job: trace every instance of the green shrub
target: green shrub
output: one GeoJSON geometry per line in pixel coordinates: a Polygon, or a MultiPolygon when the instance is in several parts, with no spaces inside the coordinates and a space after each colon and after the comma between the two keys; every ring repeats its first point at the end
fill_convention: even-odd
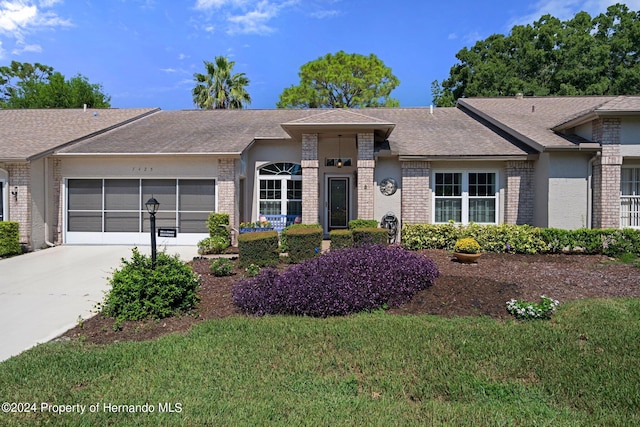
{"type": "Polygon", "coordinates": [[[227,258],[218,258],[210,261],[210,271],[214,276],[218,277],[229,276],[233,274],[234,266],[235,268],[235,263],[231,260],[227,258]]]}
{"type": "Polygon", "coordinates": [[[353,234],[351,230],[345,230],[340,229],[336,230],[331,230],[329,234],[330,234],[330,249],[333,250],[353,246],[353,234]]]}
{"type": "Polygon", "coordinates": [[[4,221],[0,223],[0,257],[22,254],[22,248],[19,239],[19,223],[12,221],[4,221]]]}
{"type": "Polygon", "coordinates": [[[539,228],[523,225],[519,226],[506,224],[498,225],[483,225],[471,224],[466,226],[448,223],[446,224],[405,224],[402,233],[402,244],[405,248],[413,250],[426,249],[443,249],[453,251],[456,240],[466,237],[472,237],[479,243],[485,252],[536,253],[545,252],[547,247],[539,228]]]}
{"type": "Polygon", "coordinates": [[[357,246],[365,244],[379,244],[386,245],[388,242],[388,230],[385,228],[357,228],[352,230],[353,237],[353,243],[357,246]]]}
{"type": "Polygon", "coordinates": [[[254,277],[258,275],[260,271],[260,267],[255,264],[251,264],[245,268],[245,275],[248,277],[254,277]]]}
{"type": "Polygon", "coordinates": [[[306,259],[312,258],[320,254],[321,250],[323,235],[323,230],[320,225],[308,227],[294,227],[283,230],[282,237],[286,238],[287,246],[288,259],[290,263],[298,263],[306,259]]]}
{"type": "Polygon", "coordinates": [[[348,222],[348,228],[352,230],[354,229],[365,228],[377,228],[379,224],[377,220],[373,219],[369,220],[367,219],[355,219],[348,222]]]}
{"type": "Polygon", "coordinates": [[[322,226],[317,223],[313,224],[292,224],[288,226],[283,229],[280,235],[280,246],[281,252],[289,252],[287,237],[287,235],[290,230],[305,229],[309,229],[314,230],[318,229],[322,230],[322,226]]]}
{"type": "Polygon", "coordinates": [[[150,317],[158,319],[163,318],[192,309],[196,304],[198,299],[196,294],[200,281],[199,276],[176,256],[170,256],[163,252],[157,254],[156,267],[152,268],[151,258],[139,253],[138,249],[134,247],[131,260],[122,259],[122,267],[114,271],[110,281],[111,289],[106,295],[104,303],[99,307],[104,314],[115,318],[118,322],[126,320],[138,320],[150,317]]]}
{"type": "Polygon", "coordinates": [[[227,237],[228,239],[229,233],[229,214],[213,212],[209,214],[207,221],[207,226],[209,233],[210,237],[216,236],[227,237]]]}
{"type": "Polygon", "coordinates": [[[229,239],[219,236],[213,236],[204,239],[198,242],[198,253],[201,255],[214,254],[218,254],[223,253],[226,248],[229,247],[229,239]]]}
{"type": "Polygon", "coordinates": [[[240,264],[243,267],[247,267],[252,264],[262,267],[276,264],[279,262],[278,235],[277,231],[266,231],[262,232],[253,232],[240,234],[238,238],[238,245],[240,264]]]}
{"type": "Polygon", "coordinates": [[[432,249],[443,249],[451,251],[456,241],[464,237],[471,237],[477,240],[484,252],[503,252],[528,254],[543,253],[567,253],[604,254],[610,256],[616,256],[623,253],[629,253],[640,254],[640,230],[632,229],[586,229],[568,230],[552,228],[539,228],[526,225],[484,225],[472,224],[465,226],[450,223],[446,224],[405,224],[402,231],[402,245],[409,250],[432,249]]]}
{"type": "Polygon", "coordinates": [[[407,249],[413,250],[430,249],[443,249],[451,251],[456,240],[462,236],[458,227],[452,223],[444,224],[408,224],[404,223],[402,230],[402,245],[407,249]]]}

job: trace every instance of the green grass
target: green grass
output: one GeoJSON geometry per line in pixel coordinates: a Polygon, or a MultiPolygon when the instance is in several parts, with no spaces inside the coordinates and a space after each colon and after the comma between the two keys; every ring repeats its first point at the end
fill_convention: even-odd
{"type": "Polygon", "coordinates": [[[316,319],[295,317],[231,318],[204,322],[186,335],[170,335],[156,341],[97,346],[79,342],[44,344],[0,364],[0,393],[2,402],[35,402],[39,411],[41,403],[98,405],[100,412],[62,415],[38,412],[30,414],[0,413],[0,425],[354,425],[541,426],[640,425],[640,299],[617,299],[613,300],[588,300],[561,305],[551,321],[500,321],[474,317],[447,319],[430,316],[394,316],[379,312],[341,318],[316,319]],[[103,410],[107,403],[118,405],[153,404],[154,413],[110,413],[103,410]],[[158,403],[169,403],[182,412],[160,413],[158,403]]]}

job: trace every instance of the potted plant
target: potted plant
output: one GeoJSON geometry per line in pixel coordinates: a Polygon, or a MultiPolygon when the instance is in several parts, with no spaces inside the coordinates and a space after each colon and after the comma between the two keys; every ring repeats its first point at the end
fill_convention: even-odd
{"type": "Polygon", "coordinates": [[[454,255],[459,262],[466,263],[472,263],[476,262],[481,255],[481,247],[475,239],[471,237],[463,238],[457,240],[454,246],[454,255]]]}

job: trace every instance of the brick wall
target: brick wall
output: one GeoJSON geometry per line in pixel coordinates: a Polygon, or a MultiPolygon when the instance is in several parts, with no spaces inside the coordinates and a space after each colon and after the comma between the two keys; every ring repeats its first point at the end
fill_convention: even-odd
{"type": "Polygon", "coordinates": [[[302,134],[302,159],[301,163],[302,171],[302,223],[311,224],[319,222],[319,195],[318,172],[319,168],[318,151],[318,134],[302,134]]]}
{"type": "Polygon", "coordinates": [[[358,178],[357,217],[361,219],[374,219],[374,171],[375,167],[374,152],[374,133],[361,133],[357,135],[358,147],[358,155],[357,166],[358,178]]]}
{"type": "MultiPolygon", "coordinates": [[[[239,209],[237,193],[239,186],[239,180],[236,174],[236,159],[230,158],[223,158],[218,160],[218,212],[229,214],[229,222],[232,227],[237,229],[239,226],[238,220],[239,216],[239,209]]],[[[236,239],[236,235],[232,232],[232,245],[237,245],[236,239]]]]}
{"type": "Polygon", "coordinates": [[[31,168],[29,163],[0,163],[0,168],[6,170],[8,174],[7,192],[8,208],[8,220],[19,222],[20,243],[26,245],[30,248],[31,242],[31,193],[30,189],[31,175],[31,168]],[[15,191],[17,186],[17,198],[10,193],[15,191]]]}
{"type": "Polygon", "coordinates": [[[520,225],[521,224],[533,224],[535,201],[534,182],[535,184],[533,162],[529,161],[508,161],[506,167],[505,214],[504,222],[508,224],[520,225]]]}
{"type": "Polygon", "coordinates": [[[430,178],[430,162],[417,162],[402,162],[401,168],[402,172],[402,193],[401,206],[402,214],[401,216],[403,223],[431,223],[430,206],[431,201],[430,178]]]}
{"type": "Polygon", "coordinates": [[[622,158],[620,150],[621,136],[621,122],[619,118],[602,118],[595,121],[593,125],[593,140],[602,144],[601,154],[594,163],[593,170],[593,228],[620,228],[620,181],[622,158]]]}

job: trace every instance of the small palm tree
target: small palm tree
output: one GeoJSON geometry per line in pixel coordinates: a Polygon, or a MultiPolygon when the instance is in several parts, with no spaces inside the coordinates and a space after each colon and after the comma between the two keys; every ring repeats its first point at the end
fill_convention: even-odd
{"type": "Polygon", "coordinates": [[[251,98],[245,87],[249,85],[249,80],[244,73],[240,73],[232,74],[232,69],[235,63],[222,56],[217,56],[214,62],[204,61],[206,74],[195,73],[194,77],[196,81],[196,85],[192,92],[194,102],[198,108],[207,109],[240,109],[251,103],[251,98]]]}

